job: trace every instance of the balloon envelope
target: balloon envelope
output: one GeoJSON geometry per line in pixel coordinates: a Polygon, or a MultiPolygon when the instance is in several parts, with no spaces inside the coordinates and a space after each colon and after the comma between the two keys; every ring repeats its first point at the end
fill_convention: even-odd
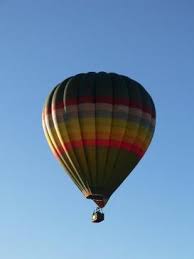
{"type": "Polygon", "coordinates": [[[131,172],[140,160],[149,146],[154,132],[155,124],[155,108],[152,99],[146,90],[137,82],[125,76],[112,73],[99,72],[99,73],[90,72],[76,75],[65,80],[54,88],[48,97],[43,110],[42,119],[44,132],[50,147],[53,153],[61,163],[73,181],[84,195],[87,198],[93,199],[100,207],[104,207],[106,203],[112,194],[131,172]]]}

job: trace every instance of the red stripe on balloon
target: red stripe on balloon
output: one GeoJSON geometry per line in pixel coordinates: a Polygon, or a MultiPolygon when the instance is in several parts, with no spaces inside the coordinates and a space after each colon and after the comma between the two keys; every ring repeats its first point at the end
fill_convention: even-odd
{"type": "MultiPolygon", "coordinates": [[[[69,151],[75,148],[91,147],[95,147],[95,146],[99,147],[116,148],[128,151],[129,152],[134,152],[137,156],[141,158],[145,152],[142,148],[135,144],[131,144],[126,142],[121,142],[114,140],[110,140],[97,139],[91,140],[85,139],[83,140],[67,142],[64,143],[65,151],[69,151]]],[[[58,153],[62,154],[64,151],[64,149],[59,147],[57,151],[58,153]]]]}
{"type": "Polygon", "coordinates": [[[94,104],[102,103],[106,103],[114,105],[122,105],[127,106],[131,108],[136,108],[142,110],[143,112],[151,114],[154,119],[155,117],[155,112],[149,107],[142,106],[142,105],[138,103],[133,101],[129,101],[128,99],[122,98],[113,99],[112,97],[96,97],[94,100],[94,97],[89,96],[85,96],[83,97],[79,97],[79,99],[74,99],[76,98],[70,99],[68,99],[63,102],[59,102],[55,104],[51,109],[51,107],[47,107],[46,113],[51,113],[52,110],[64,109],[64,107],[66,107],[74,105],[78,105],[84,103],[96,103],[94,104]]]}

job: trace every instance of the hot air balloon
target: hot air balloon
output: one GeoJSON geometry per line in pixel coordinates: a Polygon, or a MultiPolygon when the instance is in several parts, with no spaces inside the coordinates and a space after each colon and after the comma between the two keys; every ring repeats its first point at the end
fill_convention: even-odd
{"type": "Polygon", "coordinates": [[[137,82],[125,76],[114,73],[98,72],[100,73],[91,72],[87,73],[82,73],[68,78],[56,86],[49,95],[44,106],[42,116],[42,122],[45,135],[49,145],[54,155],[60,162],[73,181],[86,198],[91,199],[99,206],[92,216],[92,222],[99,222],[104,219],[104,215],[101,210],[106,204],[113,193],[132,171],[143,156],[147,149],[152,139],[155,127],[155,121],[156,115],[153,100],[144,87],[137,82]]]}

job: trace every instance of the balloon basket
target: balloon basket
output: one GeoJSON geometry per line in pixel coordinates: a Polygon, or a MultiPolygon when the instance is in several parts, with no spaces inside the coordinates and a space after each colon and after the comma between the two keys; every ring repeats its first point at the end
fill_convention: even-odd
{"type": "Polygon", "coordinates": [[[104,221],[104,214],[101,208],[97,207],[95,211],[93,212],[92,217],[92,222],[95,223],[99,223],[103,221],[104,221]]]}

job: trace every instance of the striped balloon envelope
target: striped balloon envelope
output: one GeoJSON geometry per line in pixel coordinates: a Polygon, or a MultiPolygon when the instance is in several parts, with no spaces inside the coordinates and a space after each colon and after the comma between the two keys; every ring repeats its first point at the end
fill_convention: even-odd
{"type": "Polygon", "coordinates": [[[125,76],[113,73],[98,72],[100,73],[89,72],[76,75],[65,80],[56,86],[47,98],[42,115],[42,120],[44,132],[49,145],[53,153],[61,163],[73,181],[84,195],[87,198],[91,199],[96,202],[99,207],[104,207],[110,197],[113,193],[131,172],[140,160],[146,151],[151,141],[155,127],[155,107],[152,99],[146,90],[137,82],[125,76]]]}

